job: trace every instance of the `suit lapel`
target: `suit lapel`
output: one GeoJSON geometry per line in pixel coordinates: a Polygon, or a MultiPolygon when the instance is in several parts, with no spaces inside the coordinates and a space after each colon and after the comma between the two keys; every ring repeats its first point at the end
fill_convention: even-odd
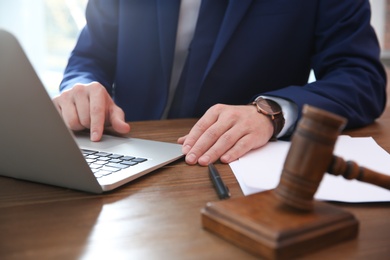
{"type": "Polygon", "coordinates": [[[224,18],[222,22],[221,27],[219,32],[208,63],[205,72],[203,76],[202,83],[205,78],[221,53],[235,30],[245,14],[253,0],[230,0],[228,5],[226,11],[224,18]]]}

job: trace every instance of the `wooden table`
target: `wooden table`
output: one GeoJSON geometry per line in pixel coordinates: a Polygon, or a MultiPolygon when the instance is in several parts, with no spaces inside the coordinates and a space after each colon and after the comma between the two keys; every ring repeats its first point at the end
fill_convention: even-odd
{"type": "MultiPolygon", "coordinates": [[[[93,195],[81,192],[0,177],[0,259],[100,259],[105,256],[111,259],[255,259],[255,257],[218,237],[202,228],[200,211],[208,201],[219,200],[208,177],[207,168],[199,166],[188,166],[182,159],[112,192],[102,195],[93,195]]],[[[360,222],[359,238],[305,256],[305,259],[390,259],[390,203],[356,204],[332,203],[353,213],[360,222]]],[[[130,136],[149,139],[173,142],[180,136],[188,132],[196,120],[186,120],[154,121],[132,123],[132,131],[130,136]]],[[[390,152],[390,109],[376,123],[361,129],[345,132],[353,136],[373,136],[382,147],[390,152]]],[[[216,165],[234,197],[244,196],[229,166],[221,164],[216,165]]]]}

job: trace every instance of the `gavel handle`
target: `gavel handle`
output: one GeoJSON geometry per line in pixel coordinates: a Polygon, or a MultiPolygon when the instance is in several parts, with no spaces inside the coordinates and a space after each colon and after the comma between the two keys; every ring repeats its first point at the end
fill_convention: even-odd
{"type": "Polygon", "coordinates": [[[351,161],[345,161],[344,159],[334,155],[332,162],[329,167],[328,172],[329,173],[336,176],[341,175],[346,179],[354,179],[371,184],[382,187],[386,189],[390,190],[390,176],[380,173],[371,170],[363,167],[359,167],[355,162],[351,161]]]}

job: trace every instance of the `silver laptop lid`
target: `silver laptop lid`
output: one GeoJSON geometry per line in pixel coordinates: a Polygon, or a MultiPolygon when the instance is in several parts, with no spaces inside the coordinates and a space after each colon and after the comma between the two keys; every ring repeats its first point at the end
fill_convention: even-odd
{"type": "Polygon", "coordinates": [[[66,157],[80,152],[69,131],[60,117],[55,107],[14,35],[0,29],[0,119],[1,123],[0,132],[0,152],[1,156],[0,171],[1,175],[55,185],[83,190],[91,192],[101,192],[100,186],[94,176],[79,173],[82,171],[88,172],[88,167],[82,157],[76,156],[69,162],[66,157]],[[73,165],[74,171],[69,171],[69,164],[73,165]],[[61,154],[61,150],[67,152],[61,154]]]}
{"type": "MultiPolygon", "coordinates": [[[[112,178],[105,181],[100,185],[87,164],[74,138],[73,134],[66,126],[17,40],[12,34],[0,29],[0,119],[1,123],[0,132],[0,175],[95,193],[100,193],[104,191],[113,189],[183,156],[179,145],[131,138],[120,139],[113,137],[105,137],[102,143],[92,143],[85,136],[78,139],[84,147],[102,149],[107,148],[111,152],[140,151],[141,147],[146,147],[145,157],[149,151],[159,151],[162,156],[149,161],[145,166],[130,170],[124,175],[125,179],[112,178]],[[109,142],[111,138],[117,140],[113,143],[109,142]],[[134,144],[130,149],[130,144],[134,144]]],[[[155,152],[152,156],[159,155],[155,152]]]]}

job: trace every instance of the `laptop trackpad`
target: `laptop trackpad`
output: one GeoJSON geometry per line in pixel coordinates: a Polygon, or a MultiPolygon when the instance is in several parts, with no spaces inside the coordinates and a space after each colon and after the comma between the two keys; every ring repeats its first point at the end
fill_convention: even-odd
{"type": "Polygon", "coordinates": [[[116,137],[116,136],[103,135],[102,139],[98,142],[94,142],[90,141],[89,135],[84,133],[76,134],[76,140],[80,148],[84,149],[88,149],[101,151],[113,153],[138,157],[154,158],[155,159],[159,158],[165,161],[165,157],[170,157],[172,156],[177,157],[182,155],[181,150],[181,145],[162,142],[148,140],[135,138],[116,137]]]}
{"type": "Polygon", "coordinates": [[[94,142],[90,141],[90,138],[89,133],[85,133],[84,132],[80,133],[75,133],[76,140],[80,148],[88,148],[98,150],[104,150],[116,147],[123,144],[129,140],[131,139],[127,138],[115,137],[113,136],[103,135],[101,141],[97,142],[94,142]]]}

